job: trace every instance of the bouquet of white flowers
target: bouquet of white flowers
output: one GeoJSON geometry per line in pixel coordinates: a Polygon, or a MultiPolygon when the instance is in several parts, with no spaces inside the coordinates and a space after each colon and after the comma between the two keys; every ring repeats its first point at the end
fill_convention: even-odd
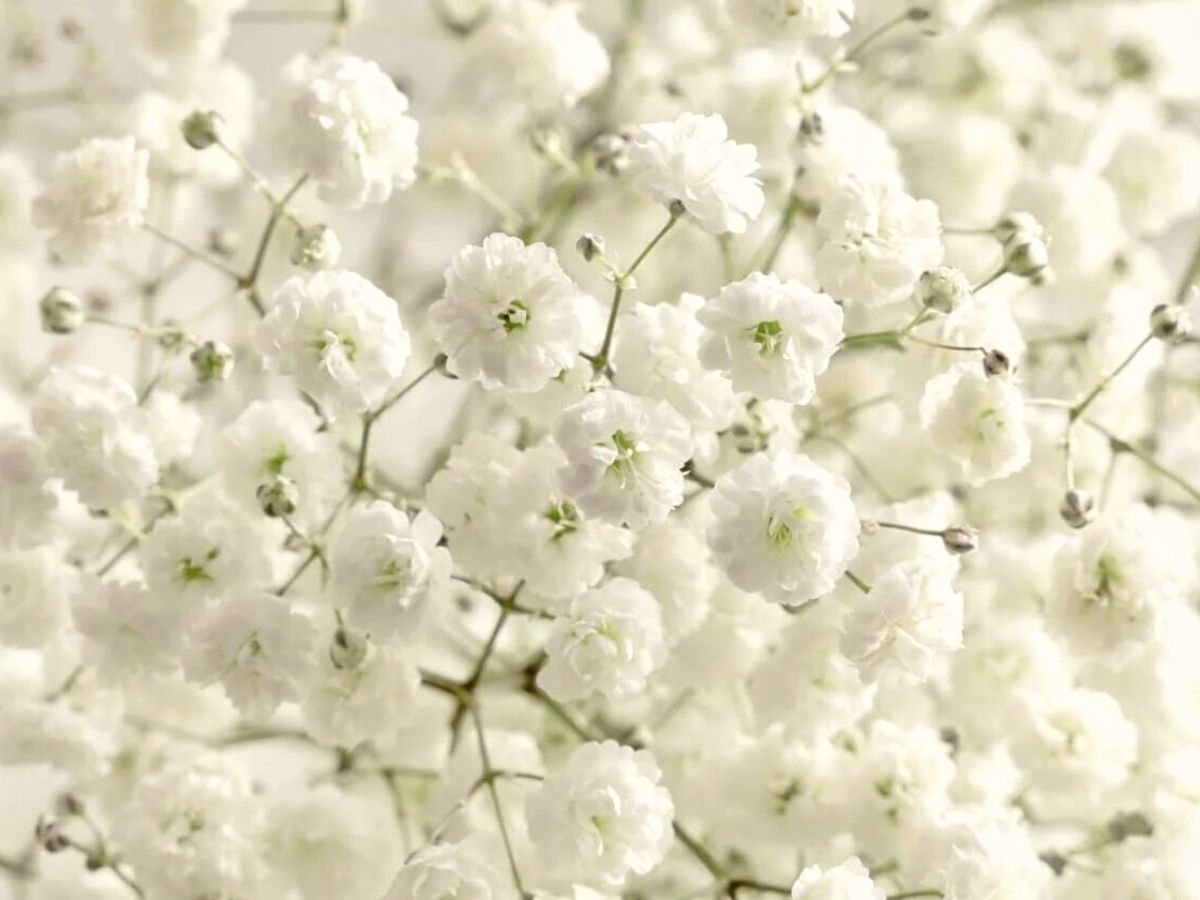
{"type": "Polygon", "coordinates": [[[0,369],[0,897],[15,900],[916,900],[1200,900],[1200,354],[1189,319],[1200,312],[1200,0],[132,0],[63,17],[45,0],[0,3],[0,299],[7,317],[0,369]]]}

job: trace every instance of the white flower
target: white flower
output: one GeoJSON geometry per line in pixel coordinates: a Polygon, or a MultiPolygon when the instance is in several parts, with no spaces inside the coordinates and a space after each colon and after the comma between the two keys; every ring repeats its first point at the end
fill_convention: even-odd
{"type": "Polygon", "coordinates": [[[715,519],[708,536],[710,549],[732,582],[744,591],[761,592],[769,599],[787,605],[800,605],[830,592],[858,551],[859,522],[847,482],[803,455],[783,450],[756,454],[718,480],[711,499],[715,519]]]}
{"type": "Polygon", "coordinates": [[[873,308],[907,299],[922,272],[940,265],[943,257],[940,222],[937,207],[929,200],[917,200],[894,186],[873,184],[852,176],[842,179],[839,191],[825,198],[818,221],[824,240],[816,256],[816,271],[824,289],[840,300],[873,308]]]}
{"type": "Polygon", "coordinates": [[[696,315],[709,331],[699,355],[705,366],[728,373],[736,390],[752,392],[756,397],[805,404],[811,401],[816,391],[816,377],[824,372],[843,337],[843,311],[828,295],[815,292],[796,280],[781,281],[775,274],[755,273],[726,287],[696,315]]]}
{"type": "Polygon", "coordinates": [[[118,811],[114,823],[114,834],[123,859],[136,869],[139,885],[151,896],[189,898],[255,896],[264,878],[261,856],[262,812],[249,777],[225,756],[210,755],[176,760],[160,770],[139,778],[127,804],[118,811]]]}
{"type": "Polygon", "coordinates": [[[530,834],[543,862],[550,872],[572,881],[619,889],[630,874],[645,875],[661,862],[672,841],[673,804],[667,791],[659,785],[660,772],[651,753],[608,742],[583,744],[573,751],[561,768],[549,774],[539,789],[528,797],[526,812],[530,834]]]}
{"type": "Polygon", "coordinates": [[[905,182],[900,171],[900,159],[887,131],[861,111],[851,106],[838,105],[818,108],[813,119],[819,126],[819,131],[795,148],[799,165],[795,190],[799,196],[810,198],[820,205],[842,193],[844,179],[848,176],[855,176],[870,183],[888,185],[900,190],[905,182]]]}
{"type": "Polygon", "coordinates": [[[1135,234],[1158,235],[1200,206],[1200,140],[1190,130],[1160,126],[1131,129],[1122,136],[1103,173],[1116,192],[1126,224],[1135,234]]]}
{"type": "Polygon", "coordinates": [[[286,477],[297,485],[300,497],[295,518],[299,522],[317,526],[327,515],[329,506],[344,495],[343,468],[335,438],[331,434],[319,432],[321,421],[311,407],[299,400],[276,399],[271,401],[254,400],[221,432],[217,453],[217,462],[231,496],[256,513],[260,508],[257,496],[258,488],[276,476],[286,477]]]}
{"type": "Polygon", "coordinates": [[[50,469],[91,508],[107,509],[140,496],[158,479],[159,469],[151,443],[143,430],[142,413],[137,404],[137,398],[129,384],[116,376],[86,367],[55,368],[41,384],[32,402],[32,421],[35,432],[44,445],[50,469]]]}
{"type": "Polygon", "coordinates": [[[221,596],[236,588],[265,587],[272,574],[262,535],[239,507],[231,506],[222,495],[203,495],[184,507],[181,515],[160,521],[140,544],[138,550],[147,584],[174,613],[178,622],[185,622],[203,606],[203,601],[221,596]]]}
{"type": "Polygon", "coordinates": [[[546,646],[547,662],[538,672],[537,684],[555,699],[565,701],[580,699],[595,693],[614,698],[630,695],[645,689],[647,678],[665,659],[666,652],[658,604],[653,596],[633,580],[618,577],[581,595],[574,600],[567,615],[556,620],[546,646]]]}
{"type": "Polygon", "coordinates": [[[459,843],[430,843],[423,847],[404,863],[383,900],[494,900],[507,897],[507,883],[498,871],[482,853],[477,841],[464,841],[459,843]]]}
{"type": "Polygon", "coordinates": [[[429,598],[445,587],[450,574],[451,562],[449,553],[438,545],[442,535],[441,523],[429,512],[423,511],[411,519],[388,503],[379,501],[352,510],[335,542],[330,556],[332,573],[331,591],[335,603],[345,611],[350,621],[376,635],[388,635],[401,630],[412,632],[418,627],[429,598]]]}
{"type": "Polygon", "coordinates": [[[106,583],[89,585],[77,593],[72,606],[73,621],[82,638],[82,657],[103,682],[121,685],[166,674],[176,668],[184,636],[178,612],[173,608],[170,597],[151,592],[136,583],[106,583]]]}
{"type": "MultiPolygon", "coordinates": [[[[330,746],[353,747],[363,742],[388,738],[414,715],[415,703],[421,680],[410,647],[396,642],[382,643],[362,641],[361,648],[356,647],[346,660],[336,658],[332,648],[317,654],[315,669],[302,689],[301,703],[307,730],[318,740],[330,746]]],[[[351,635],[350,641],[363,640],[351,635]]]]}
{"type": "Polygon", "coordinates": [[[842,649],[849,659],[870,672],[893,672],[905,679],[922,682],[929,678],[939,654],[955,651],[962,645],[963,599],[952,583],[953,571],[948,563],[939,560],[919,559],[899,563],[891,567],[876,580],[865,597],[857,598],[844,624],[842,649]]]}
{"type": "Polygon", "coordinates": [[[958,464],[964,477],[975,486],[1019,472],[1030,462],[1031,440],[1024,421],[1024,402],[1019,389],[1004,377],[988,376],[977,362],[962,363],[930,380],[926,385],[919,406],[921,425],[938,450],[958,464]]]}
{"type": "Polygon", "coordinates": [[[1125,238],[1120,205],[1112,186],[1096,172],[1056,165],[1047,171],[1030,173],[1014,190],[1009,202],[1011,208],[1031,213],[1044,229],[1052,268],[1060,276],[1089,274],[1112,261],[1125,238]]]}
{"type": "Polygon", "coordinates": [[[76,573],[65,565],[51,548],[43,547],[31,550],[0,553],[0,644],[21,647],[37,648],[52,641],[67,621],[67,603],[69,595],[76,585],[76,573]]]}
{"type": "Polygon", "coordinates": [[[485,571],[522,578],[528,591],[548,600],[566,602],[603,579],[609,562],[629,556],[634,537],[628,529],[586,516],[561,492],[557,471],[565,462],[560,448],[548,440],[523,452],[513,471],[492,492],[488,503],[470,514],[472,529],[457,532],[452,540],[452,551],[471,541],[480,551],[486,546],[496,547],[494,565],[485,567],[485,571]],[[495,537],[476,540],[483,529],[495,537]]]}
{"type": "Polygon", "coordinates": [[[857,857],[851,857],[839,865],[829,868],[814,865],[805,868],[791,887],[791,900],[885,900],[885,891],[873,882],[865,866],[857,857]]]}
{"type": "Polygon", "coordinates": [[[574,364],[585,342],[587,318],[594,312],[594,304],[563,271],[554,250],[541,243],[526,245],[518,238],[495,232],[480,244],[462,248],[445,271],[446,286],[442,298],[430,306],[430,321],[441,350],[447,355],[449,371],[464,378],[481,381],[488,388],[503,386],[516,391],[536,391],[574,364]]]}
{"type": "Polygon", "coordinates": [[[344,412],[364,412],[382,401],[400,378],[411,353],[411,340],[400,319],[395,301],[363,277],[350,271],[334,270],[289,279],[278,291],[271,309],[258,328],[258,348],[286,374],[292,374],[301,388],[313,396],[332,416],[344,412]]]}
{"type": "Polygon", "coordinates": [[[661,611],[664,633],[669,643],[674,643],[700,625],[709,610],[708,600],[716,585],[718,574],[709,560],[708,549],[702,532],[675,517],[661,524],[648,526],[639,531],[631,559],[617,564],[616,571],[636,581],[653,594],[661,611]]]}
{"type": "Polygon", "coordinates": [[[266,593],[233,593],[200,614],[192,629],[190,649],[183,663],[189,679],[202,684],[220,681],[232,702],[252,718],[266,718],[280,703],[297,697],[297,684],[306,667],[315,637],[315,628],[307,617],[292,610],[285,598],[266,593]]]}
{"type": "Polygon", "coordinates": [[[85,142],[73,151],[61,153],[55,158],[47,188],[33,203],[33,221],[38,227],[52,231],[48,245],[55,257],[66,263],[87,263],[110,254],[142,227],[149,200],[148,152],[137,147],[132,135],[121,138],[96,138],[85,142]]]}
{"type": "Polygon", "coordinates": [[[1014,811],[995,812],[982,808],[966,807],[948,811],[938,825],[933,840],[937,848],[930,876],[918,883],[943,883],[946,900],[973,900],[984,897],[994,900],[1019,900],[1042,896],[1053,876],[1050,868],[1039,858],[1028,833],[1014,811]]]}
{"type": "Polygon", "coordinates": [[[1103,795],[1127,781],[1137,760],[1138,730],[1123,713],[1116,699],[1108,693],[1082,688],[1071,688],[1048,695],[1036,694],[1029,698],[1026,718],[1012,736],[1012,748],[1015,760],[1024,768],[1027,788],[1041,808],[1064,812],[1092,808],[1103,795]]]}
{"type": "Polygon", "coordinates": [[[1152,638],[1166,609],[1178,602],[1189,581],[1179,563],[1188,551],[1176,536],[1156,522],[1152,512],[1139,504],[1097,521],[1063,545],[1054,562],[1053,585],[1047,596],[1047,618],[1075,651],[1086,657],[1107,657],[1116,661],[1152,638]]]}
{"type": "Polygon", "coordinates": [[[333,50],[314,57],[299,55],[286,65],[270,108],[269,139],[278,157],[297,171],[307,173],[318,185],[322,199],[354,208],[387,201],[395,189],[407,189],[416,179],[418,123],[407,115],[408,98],[376,63],[333,50]]]}
{"type": "Polygon", "coordinates": [[[126,7],[131,21],[133,38],[139,51],[159,69],[182,65],[214,61],[222,52],[228,35],[231,18],[245,5],[246,0],[126,0],[126,7]]]}
{"type": "Polygon", "coordinates": [[[49,541],[54,533],[54,514],[58,504],[57,494],[45,484],[50,476],[45,451],[39,443],[22,429],[12,426],[0,427],[0,546],[24,549],[49,541]]]}
{"type": "Polygon", "coordinates": [[[648,523],[663,521],[674,507],[682,503],[684,482],[682,467],[693,449],[688,423],[666,401],[657,403],[614,389],[601,389],[588,394],[583,400],[563,412],[552,432],[567,461],[560,471],[561,487],[586,515],[636,528],[648,523]]]}
{"type": "Polygon", "coordinates": [[[855,10],[854,0],[724,0],[726,14],[736,26],[748,29],[757,37],[767,40],[790,42],[816,36],[835,38],[845,34],[850,30],[855,10]]]}
{"type": "Polygon", "coordinates": [[[610,60],[603,43],[580,23],[576,4],[533,0],[497,0],[487,9],[487,19],[472,40],[471,49],[480,70],[478,76],[485,98],[499,94],[517,95],[536,109],[552,110],[572,107],[603,84],[609,76],[610,60]]]}
{"type": "Polygon", "coordinates": [[[636,304],[618,320],[612,362],[617,387],[630,393],[667,401],[699,431],[719,431],[728,427],[736,414],[737,403],[730,380],[718,372],[708,371],[701,365],[701,341],[705,332],[697,318],[704,305],[704,299],[694,294],[683,294],[678,303],[636,304]]]}
{"type": "Polygon", "coordinates": [[[661,122],[642,125],[632,139],[630,150],[630,171],[640,188],[657,201],[668,206],[678,201],[703,230],[713,234],[742,233],[761,211],[765,201],[760,181],[752,176],[759,169],[756,148],[729,140],[726,123],[721,116],[686,113],[673,122],[661,122]]]}
{"type": "Polygon", "coordinates": [[[49,766],[79,782],[92,781],[107,773],[117,752],[115,728],[106,711],[83,707],[64,698],[51,702],[19,696],[6,696],[5,703],[0,706],[0,766],[49,766]]]}
{"type": "Polygon", "coordinates": [[[309,788],[286,788],[270,798],[264,837],[268,859],[305,900],[326,900],[337,897],[347,900],[377,900],[386,888],[391,869],[382,860],[396,851],[389,823],[369,800],[326,783],[309,788]]]}

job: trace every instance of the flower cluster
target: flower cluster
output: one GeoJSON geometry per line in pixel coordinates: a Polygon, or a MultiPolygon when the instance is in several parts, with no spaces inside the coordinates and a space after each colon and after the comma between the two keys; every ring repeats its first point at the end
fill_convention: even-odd
{"type": "Polygon", "coordinates": [[[698,897],[725,900],[1180,900],[1200,897],[1200,360],[1190,320],[1200,313],[1200,0],[1061,3],[972,0],[124,0],[117,15],[55,17],[58,0],[7,0],[0,13],[6,89],[0,99],[0,247],[8,321],[0,361],[0,896],[55,900],[598,900],[698,897]]]}

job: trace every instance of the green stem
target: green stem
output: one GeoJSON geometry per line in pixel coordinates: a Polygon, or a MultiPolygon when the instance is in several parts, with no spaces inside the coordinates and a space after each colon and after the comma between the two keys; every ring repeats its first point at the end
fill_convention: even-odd
{"type": "Polygon", "coordinates": [[[1147,334],[1115,368],[1100,380],[1090,392],[1080,401],[1070,408],[1069,419],[1072,423],[1081,417],[1083,413],[1091,404],[1133,361],[1143,348],[1153,340],[1153,334],[1147,334]]]}
{"type": "Polygon", "coordinates": [[[867,582],[859,577],[850,570],[846,570],[845,576],[858,590],[864,594],[868,594],[871,589],[871,585],[867,582]]]}
{"type": "Polygon", "coordinates": [[[191,258],[204,263],[235,281],[241,281],[241,275],[222,261],[187,243],[163,231],[153,224],[145,222],[143,228],[161,240],[181,250],[191,258]]]}
{"type": "Polygon", "coordinates": [[[615,329],[623,295],[633,274],[654,248],[674,226],[681,216],[672,212],[667,222],[653,237],[626,270],[614,276],[614,295],[601,349],[591,358],[595,372],[605,368],[615,333],[615,329]]]}
{"type": "Polygon", "coordinates": [[[886,21],[865,35],[859,41],[844,52],[839,54],[835,59],[815,81],[806,83],[802,87],[802,93],[811,94],[821,87],[847,63],[851,62],[857,58],[876,41],[906,21],[916,21],[918,17],[914,16],[914,10],[907,10],[899,15],[886,21]]]}
{"type": "Polygon", "coordinates": [[[1107,437],[1114,452],[1127,452],[1134,456],[1152,471],[1176,485],[1198,503],[1200,503],[1200,489],[1173,471],[1160,464],[1149,451],[1135,443],[1121,439],[1092,419],[1085,418],[1082,422],[1107,437]]]}

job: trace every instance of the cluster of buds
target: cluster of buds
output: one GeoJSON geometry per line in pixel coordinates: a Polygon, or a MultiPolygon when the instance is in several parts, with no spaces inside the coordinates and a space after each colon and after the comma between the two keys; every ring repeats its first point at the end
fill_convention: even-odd
{"type": "Polygon", "coordinates": [[[1041,224],[1029,213],[1016,211],[1006,214],[994,227],[991,232],[1002,243],[1004,268],[1007,273],[1029,279],[1036,284],[1046,283],[1050,276],[1048,245],[1041,224]]]}

